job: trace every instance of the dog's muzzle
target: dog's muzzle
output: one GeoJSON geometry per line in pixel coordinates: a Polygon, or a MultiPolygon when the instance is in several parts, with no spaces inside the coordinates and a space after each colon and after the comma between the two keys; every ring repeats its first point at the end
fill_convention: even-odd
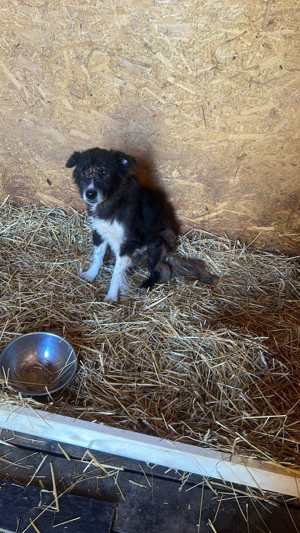
{"type": "Polygon", "coordinates": [[[96,202],[97,200],[98,194],[96,189],[87,189],[84,194],[85,197],[88,202],[96,202]]]}

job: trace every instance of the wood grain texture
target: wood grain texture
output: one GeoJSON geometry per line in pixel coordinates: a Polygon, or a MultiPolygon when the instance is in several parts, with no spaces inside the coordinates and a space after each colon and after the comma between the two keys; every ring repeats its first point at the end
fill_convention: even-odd
{"type": "Polygon", "coordinates": [[[96,145],[124,149],[146,160],[155,161],[156,171],[170,192],[186,224],[252,241],[259,245],[299,253],[300,210],[299,155],[300,91],[299,87],[300,21],[300,4],[291,0],[140,0],[85,0],[9,0],[0,6],[0,192],[3,198],[8,194],[18,201],[77,208],[81,206],[64,163],[71,151],[96,145]]]}

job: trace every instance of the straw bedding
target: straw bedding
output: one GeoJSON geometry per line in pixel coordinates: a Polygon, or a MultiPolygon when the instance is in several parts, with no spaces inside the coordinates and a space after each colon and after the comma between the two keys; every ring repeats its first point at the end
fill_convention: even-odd
{"type": "Polygon", "coordinates": [[[130,299],[115,305],[102,302],[112,272],[110,263],[104,268],[101,279],[94,284],[86,284],[78,278],[79,263],[86,261],[90,247],[90,238],[84,215],[57,209],[13,206],[7,202],[0,209],[0,313],[1,319],[0,350],[17,335],[30,331],[47,330],[62,334],[75,346],[80,362],[76,379],[68,389],[42,402],[20,398],[2,382],[0,388],[0,401],[27,404],[56,412],[168,438],[253,456],[295,466],[299,464],[300,419],[300,335],[299,264],[297,259],[256,250],[224,237],[216,237],[204,232],[192,232],[182,238],[179,253],[205,258],[213,272],[222,276],[216,288],[177,281],[157,288],[150,294],[137,289],[145,274],[140,270],[132,275],[130,299]]]}

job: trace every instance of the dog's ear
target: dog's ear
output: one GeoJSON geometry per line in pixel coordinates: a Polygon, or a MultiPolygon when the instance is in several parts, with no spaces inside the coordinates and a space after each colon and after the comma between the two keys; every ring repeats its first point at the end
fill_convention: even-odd
{"type": "Polygon", "coordinates": [[[81,157],[81,153],[76,151],[69,157],[69,158],[67,162],[66,163],[66,168],[71,168],[77,165],[78,165],[79,162],[81,157]]]}
{"type": "Polygon", "coordinates": [[[136,164],[136,159],[133,157],[126,154],[122,152],[116,151],[115,156],[117,160],[119,172],[123,174],[127,174],[135,168],[136,164]]]}

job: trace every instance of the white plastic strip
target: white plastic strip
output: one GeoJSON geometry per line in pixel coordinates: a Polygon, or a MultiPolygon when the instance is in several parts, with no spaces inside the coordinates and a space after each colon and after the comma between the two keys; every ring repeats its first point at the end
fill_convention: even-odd
{"type": "Polygon", "coordinates": [[[186,444],[178,443],[125,430],[110,427],[103,424],[94,423],[28,408],[18,408],[2,404],[0,408],[0,427],[5,429],[26,434],[46,440],[54,440],[59,442],[78,446],[88,449],[117,455],[136,460],[159,465],[174,469],[201,475],[257,488],[263,491],[270,491],[296,497],[300,497],[300,472],[278,466],[272,463],[257,461],[186,444]]]}

